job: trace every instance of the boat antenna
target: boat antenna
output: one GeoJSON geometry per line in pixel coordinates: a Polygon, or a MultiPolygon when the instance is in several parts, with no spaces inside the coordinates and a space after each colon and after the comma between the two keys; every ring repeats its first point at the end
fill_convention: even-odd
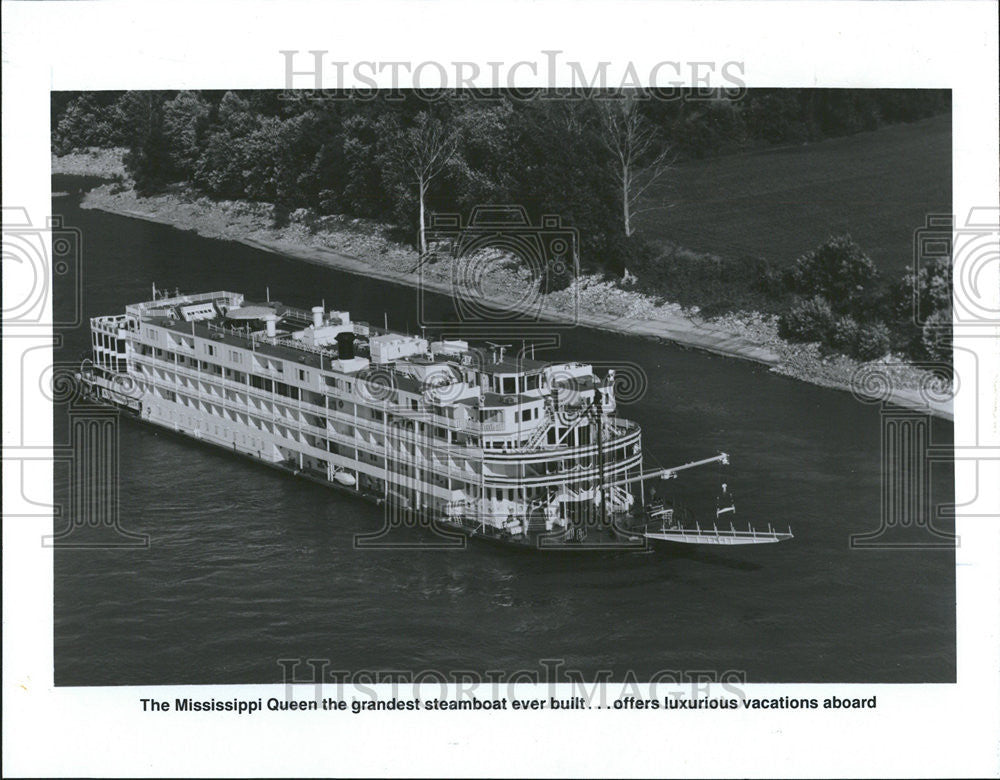
{"type": "Polygon", "coordinates": [[[388,325],[387,312],[384,312],[384,328],[387,332],[388,330],[388,325]]]}
{"type": "Polygon", "coordinates": [[[727,484],[723,482],[722,485],[721,495],[717,499],[717,510],[716,514],[717,518],[721,517],[724,513],[736,513],[735,500],[732,494],[727,492],[727,484]],[[728,501],[723,502],[723,498],[728,498],[728,501]],[[722,506],[724,502],[726,505],[722,506]]]}
{"type": "Polygon", "coordinates": [[[732,493],[728,491],[728,483],[724,481],[725,475],[723,468],[728,462],[728,458],[719,463],[716,468],[719,475],[720,487],[720,493],[717,497],[717,508],[716,515],[717,519],[725,513],[736,513],[735,499],[732,493]]]}
{"type": "Polygon", "coordinates": [[[152,284],[152,300],[155,301],[157,297],[157,294],[156,285],[154,281],[152,284]]]}
{"type": "Polygon", "coordinates": [[[269,304],[270,300],[270,295],[269,286],[267,286],[266,289],[266,300],[269,304]]]}
{"type": "Polygon", "coordinates": [[[498,363],[503,361],[505,348],[506,349],[512,346],[509,344],[501,344],[489,341],[486,341],[487,345],[491,347],[493,351],[493,360],[494,364],[498,363]],[[499,353],[499,358],[497,357],[497,353],[499,353]]]}

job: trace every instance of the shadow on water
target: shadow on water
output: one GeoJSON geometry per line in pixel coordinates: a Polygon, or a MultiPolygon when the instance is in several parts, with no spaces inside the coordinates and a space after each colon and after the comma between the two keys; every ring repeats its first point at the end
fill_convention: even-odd
{"type": "Polygon", "coordinates": [[[53,193],[64,193],[71,196],[78,196],[98,186],[116,181],[115,179],[93,175],[78,175],[58,174],[52,176],[52,183],[51,187],[53,193]]]}
{"type": "Polygon", "coordinates": [[[711,566],[716,566],[741,571],[759,571],[767,567],[758,562],[722,554],[710,548],[689,547],[682,545],[674,545],[671,549],[662,548],[656,552],[668,558],[691,561],[711,566]]]}

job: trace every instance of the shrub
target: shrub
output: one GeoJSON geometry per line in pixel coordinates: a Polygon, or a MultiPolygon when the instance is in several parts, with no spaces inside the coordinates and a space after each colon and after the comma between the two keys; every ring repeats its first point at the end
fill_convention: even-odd
{"type": "Polygon", "coordinates": [[[779,322],[779,334],[784,338],[794,341],[829,343],[834,330],[835,316],[829,303],[820,296],[814,296],[795,305],[788,311],[781,315],[779,322]]]}
{"type": "Polygon", "coordinates": [[[950,257],[935,257],[922,264],[916,274],[908,266],[905,281],[910,289],[915,291],[918,298],[919,311],[926,317],[932,312],[948,310],[948,319],[951,320],[950,311],[952,299],[952,274],[953,270],[950,257]]]}
{"type": "Polygon", "coordinates": [[[930,359],[951,364],[952,354],[951,336],[952,330],[952,314],[950,306],[946,309],[939,309],[929,316],[922,326],[921,341],[922,350],[930,359]]]}
{"type": "Polygon", "coordinates": [[[862,360],[874,360],[883,356],[888,352],[890,345],[889,330],[883,322],[874,322],[859,326],[855,347],[853,351],[853,356],[862,360]]]}
{"type": "Polygon", "coordinates": [[[792,290],[806,296],[821,296],[827,299],[836,310],[845,312],[862,310],[868,289],[877,278],[877,269],[872,261],[847,234],[831,238],[822,245],[800,257],[788,271],[786,279],[792,290]]]}
{"type": "Polygon", "coordinates": [[[851,355],[855,352],[857,345],[859,336],[860,328],[856,320],[850,316],[846,316],[839,318],[835,323],[831,335],[831,345],[845,354],[851,355]]]}
{"type": "Polygon", "coordinates": [[[950,257],[931,258],[921,263],[916,271],[910,266],[901,278],[888,288],[877,308],[891,327],[893,348],[901,350],[914,359],[929,359],[951,362],[951,345],[947,338],[950,331],[948,325],[951,321],[952,269],[950,257]]]}
{"type": "Polygon", "coordinates": [[[756,289],[773,299],[778,300],[787,295],[787,287],[784,280],[784,269],[778,268],[773,268],[767,260],[759,257],[751,257],[746,260],[749,270],[748,275],[756,289]]]}
{"type": "Polygon", "coordinates": [[[753,310],[776,313],[783,308],[789,296],[779,272],[773,270],[765,259],[751,255],[728,257],[695,252],[664,241],[649,246],[649,251],[630,260],[625,267],[637,277],[640,290],[686,306],[697,305],[705,316],[732,311],[753,310]]]}
{"type": "Polygon", "coordinates": [[[570,264],[559,261],[549,265],[547,272],[543,278],[543,282],[541,286],[541,290],[543,294],[549,294],[561,291],[571,286],[577,278],[570,264]]]}
{"type": "Polygon", "coordinates": [[[873,360],[883,356],[888,350],[890,346],[890,336],[889,329],[881,322],[863,323],[859,324],[852,316],[845,316],[836,320],[831,331],[829,345],[846,355],[863,360],[873,360]]]}

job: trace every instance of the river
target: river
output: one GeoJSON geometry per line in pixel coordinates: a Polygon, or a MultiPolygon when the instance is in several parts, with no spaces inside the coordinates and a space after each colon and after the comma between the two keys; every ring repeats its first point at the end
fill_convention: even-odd
{"type": "MultiPolygon", "coordinates": [[[[324,659],[333,670],[541,671],[551,660],[591,677],[606,669],[616,678],[648,678],[660,671],[738,672],[751,682],[946,682],[955,680],[955,558],[953,549],[851,549],[849,536],[879,529],[881,513],[881,449],[884,409],[836,391],[773,375],[761,365],[580,327],[563,333],[560,346],[544,354],[612,366],[633,362],[645,372],[647,389],[619,412],[643,425],[647,465],[673,465],[726,450],[733,463],[725,472],[710,467],[660,489],[711,518],[721,479],[737,499],[737,522],[792,528],[796,538],[782,544],[679,555],[545,556],[473,544],[466,550],[354,549],[353,537],[382,527],[383,509],[126,418],[119,422],[119,511],[122,528],[149,536],[148,548],[55,549],[55,680],[58,685],[261,683],[282,681],[281,659],[324,659]]],[[[83,317],[122,312],[125,303],[148,299],[151,282],[188,291],[232,289],[309,308],[324,299],[330,308],[349,308],[356,319],[414,328],[418,323],[413,290],[136,219],[79,209],[77,196],[54,198],[53,210],[83,235],[83,317]]],[[[930,470],[931,505],[951,503],[954,491],[952,465],[943,462],[930,470]]],[[[55,360],[74,361],[90,346],[88,328],[64,329],[55,360]]],[[[934,445],[951,444],[952,423],[935,418],[927,423],[934,445]]],[[[56,311],[71,305],[71,289],[56,280],[56,311]]],[[[69,476],[57,471],[56,503],[67,501],[69,476]]],[[[55,436],[67,427],[66,406],[55,405],[55,436]]],[[[52,190],[73,190],[75,180],[59,176],[52,190]]],[[[444,313],[448,300],[431,295],[430,309],[444,313]]]]}

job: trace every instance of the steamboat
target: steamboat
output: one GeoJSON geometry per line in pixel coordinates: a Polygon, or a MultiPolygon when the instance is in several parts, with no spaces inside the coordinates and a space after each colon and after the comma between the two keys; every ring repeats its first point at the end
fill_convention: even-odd
{"type": "Polygon", "coordinates": [[[461,544],[467,537],[538,550],[648,550],[655,546],[762,544],[790,539],[791,532],[736,527],[727,516],[735,510],[723,487],[724,500],[710,523],[684,521],[671,505],[646,499],[645,482],[674,478],[687,469],[729,461],[725,452],[670,468],[644,469],[640,425],[616,415],[614,371],[601,377],[585,362],[539,362],[499,344],[474,345],[459,339],[433,340],[353,321],[348,311],[329,311],[324,304],[305,311],[269,299],[254,303],[237,292],[221,291],[199,294],[161,293],[153,287],[152,300],[126,305],[124,313],[91,318],[92,352],[81,364],[80,381],[92,400],[122,408],[142,420],[380,504],[461,544]]]}

